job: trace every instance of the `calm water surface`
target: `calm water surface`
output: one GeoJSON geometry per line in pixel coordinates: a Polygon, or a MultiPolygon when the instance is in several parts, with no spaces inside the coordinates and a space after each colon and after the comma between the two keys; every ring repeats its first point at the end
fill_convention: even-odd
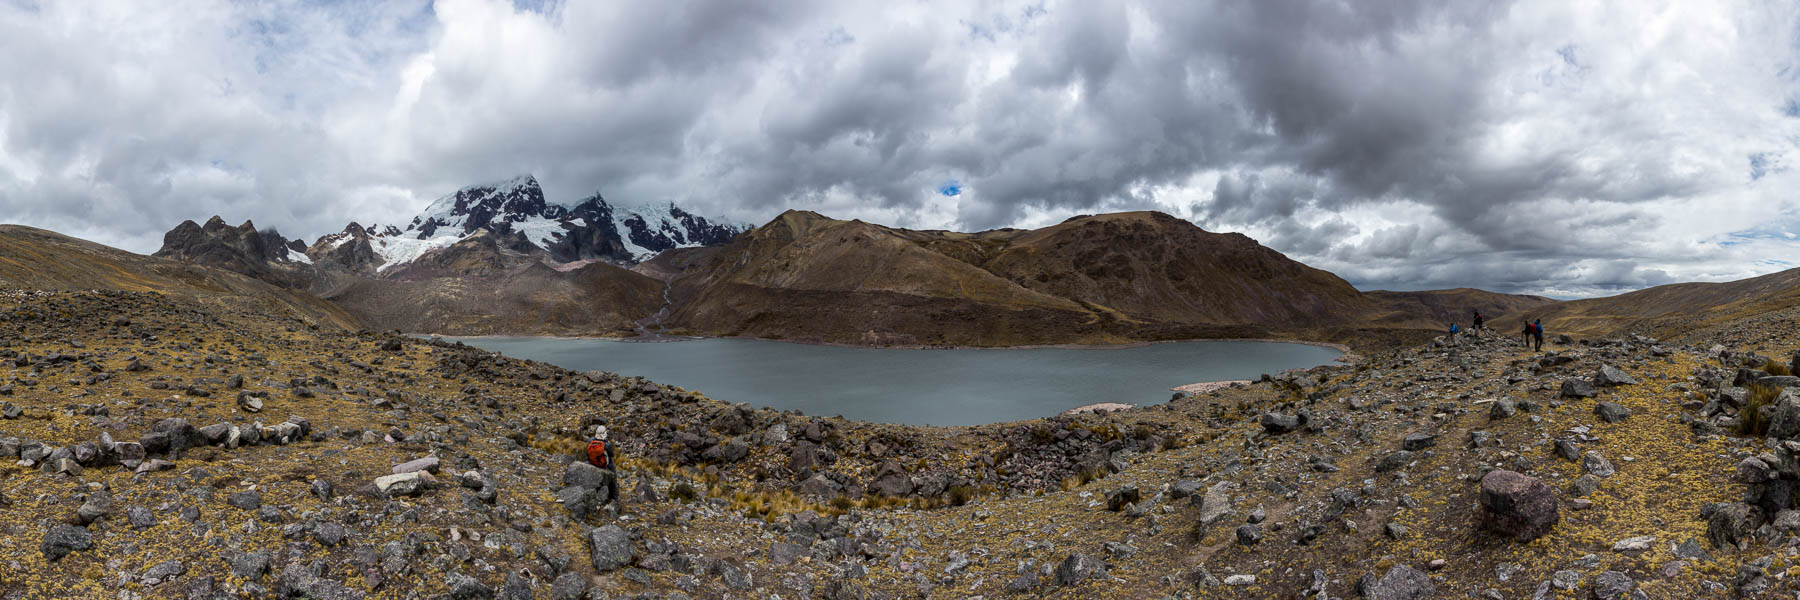
{"type": "Polygon", "coordinates": [[[536,360],[574,370],[604,370],[678,386],[720,400],[877,422],[936,425],[971,425],[1046,417],[1071,408],[1103,402],[1143,405],[1167,402],[1175,386],[1204,381],[1258,378],[1259,374],[1326,364],[1341,355],[1334,349],[1301,344],[1237,341],[1177,342],[1116,349],[906,349],[854,348],[740,339],[700,339],[684,341],[650,342],[524,337],[450,338],[517,358],[536,360]]]}

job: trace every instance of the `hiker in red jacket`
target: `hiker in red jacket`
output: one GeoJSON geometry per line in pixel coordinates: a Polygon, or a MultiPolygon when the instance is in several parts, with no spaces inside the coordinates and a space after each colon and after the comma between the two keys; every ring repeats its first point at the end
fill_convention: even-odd
{"type": "Polygon", "coordinates": [[[586,459],[590,465],[603,469],[608,473],[607,484],[609,495],[609,501],[615,502],[622,506],[622,500],[618,492],[618,476],[616,468],[616,453],[613,445],[609,440],[607,428],[603,425],[597,425],[593,438],[589,441],[586,451],[586,459]]]}

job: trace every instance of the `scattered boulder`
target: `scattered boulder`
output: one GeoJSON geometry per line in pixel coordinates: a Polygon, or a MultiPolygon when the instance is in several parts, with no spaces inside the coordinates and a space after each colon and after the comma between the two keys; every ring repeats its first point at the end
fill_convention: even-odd
{"type": "Polygon", "coordinates": [[[1582,378],[1570,378],[1564,380],[1561,386],[1560,395],[1564,397],[1575,398],[1591,398],[1596,396],[1598,392],[1593,382],[1582,378]]]}
{"type": "Polygon", "coordinates": [[[1594,412],[1602,421],[1609,423],[1616,423],[1624,421],[1631,416],[1632,412],[1627,408],[1617,403],[1608,401],[1604,401],[1596,404],[1594,412]]]}
{"type": "Polygon", "coordinates": [[[1267,433],[1274,434],[1281,434],[1297,430],[1303,426],[1299,417],[1295,415],[1270,412],[1265,412],[1260,418],[1260,423],[1267,433]]]}
{"type": "Polygon", "coordinates": [[[1593,376],[1593,384],[1600,387],[1610,387],[1622,385],[1634,385],[1638,383],[1634,378],[1617,367],[1610,365],[1603,365],[1593,376]]]}
{"type": "Polygon", "coordinates": [[[71,525],[57,525],[49,530],[42,540],[41,549],[46,559],[52,562],[57,561],[75,551],[84,551],[92,549],[94,545],[92,535],[87,529],[71,525]]]}
{"type": "Polygon", "coordinates": [[[1597,600],[1627,600],[1636,588],[1635,582],[1623,572],[1608,570],[1601,573],[1594,578],[1592,583],[1593,595],[1597,600]]]}
{"type": "Polygon", "coordinates": [[[389,475],[376,478],[373,483],[381,493],[389,497],[415,496],[426,490],[430,482],[429,474],[422,472],[411,472],[389,475]]]}
{"type": "Polygon", "coordinates": [[[1741,543],[1750,541],[1761,520],[1761,511],[1757,507],[1744,503],[1721,503],[1707,506],[1710,513],[1706,516],[1708,528],[1708,539],[1716,549],[1734,549],[1741,543]]]}
{"type": "Polygon", "coordinates": [[[1085,554],[1073,553],[1061,562],[1054,572],[1055,582],[1057,586],[1070,586],[1094,578],[1104,576],[1106,572],[1106,565],[1099,560],[1085,554]]]}
{"type": "Polygon", "coordinates": [[[1421,600],[1431,597],[1436,591],[1435,585],[1428,574],[1405,565],[1396,565],[1379,579],[1363,588],[1363,596],[1369,600],[1421,600]]]}
{"type": "Polygon", "coordinates": [[[1559,519],[1557,500],[1553,489],[1539,479],[1508,470],[1494,470],[1482,478],[1480,501],[1483,522],[1490,529],[1524,543],[1547,534],[1559,519]]]}
{"type": "Polygon", "coordinates": [[[1615,474],[1616,470],[1612,463],[1597,451],[1589,450],[1583,454],[1582,464],[1584,472],[1599,477],[1609,477],[1615,474]]]}
{"type": "Polygon", "coordinates": [[[633,547],[628,533],[616,525],[608,525],[590,530],[589,539],[593,563],[597,572],[608,573],[630,565],[633,558],[633,547]]]}

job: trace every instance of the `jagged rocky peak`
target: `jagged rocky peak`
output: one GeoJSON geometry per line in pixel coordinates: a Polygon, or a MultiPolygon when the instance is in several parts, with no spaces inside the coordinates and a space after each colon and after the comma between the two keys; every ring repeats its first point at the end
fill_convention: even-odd
{"type": "Polygon", "coordinates": [[[304,262],[304,255],[290,252],[290,241],[273,228],[260,232],[251,220],[247,220],[235,227],[228,225],[221,216],[214,215],[202,226],[189,219],[165,234],[163,245],[154,255],[208,264],[228,264],[245,261],[258,262],[304,262]]]}

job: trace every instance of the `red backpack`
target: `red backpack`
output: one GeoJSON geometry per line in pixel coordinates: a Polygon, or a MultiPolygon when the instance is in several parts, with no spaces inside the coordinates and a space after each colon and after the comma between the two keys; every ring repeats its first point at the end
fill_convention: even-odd
{"type": "Polygon", "coordinates": [[[587,459],[589,463],[597,467],[604,468],[609,468],[606,442],[602,440],[591,440],[587,447],[587,459]]]}

